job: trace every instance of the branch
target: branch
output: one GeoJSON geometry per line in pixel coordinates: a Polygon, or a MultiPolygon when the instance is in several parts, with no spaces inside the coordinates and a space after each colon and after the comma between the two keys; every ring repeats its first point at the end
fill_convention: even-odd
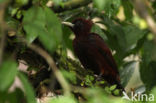
{"type": "Polygon", "coordinates": [[[150,14],[148,13],[148,9],[150,9],[147,4],[146,2],[148,1],[144,0],[135,0],[134,2],[134,6],[136,11],[139,15],[141,17],[145,20],[150,30],[153,34],[154,35],[154,39],[156,42],[156,24],[154,20],[150,14]]]}
{"type": "Polygon", "coordinates": [[[72,1],[68,1],[63,4],[63,6],[57,5],[52,5],[52,7],[50,7],[53,11],[58,13],[61,12],[68,10],[74,9],[79,7],[87,5],[93,1],[91,0],[70,0],[72,1]]]}
{"type": "Polygon", "coordinates": [[[70,95],[70,88],[69,84],[68,84],[59,70],[56,65],[53,59],[48,53],[38,46],[34,44],[29,44],[25,42],[28,46],[28,47],[43,57],[47,62],[51,68],[57,79],[61,85],[64,90],[65,95],[70,95]]]}
{"type": "Polygon", "coordinates": [[[4,48],[5,46],[6,34],[5,33],[6,29],[6,25],[4,20],[4,16],[5,10],[7,3],[4,3],[0,4],[0,33],[1,31],[0,35],[1,33],[0,47],[0,65],[1,65],[3,57],[4,48]]]}

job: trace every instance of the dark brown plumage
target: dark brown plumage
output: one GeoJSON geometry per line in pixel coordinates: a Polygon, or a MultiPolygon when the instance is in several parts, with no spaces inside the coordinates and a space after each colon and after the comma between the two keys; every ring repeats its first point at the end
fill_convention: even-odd
{"type": "Polygon", "coordinates": [[[108,83],[113,84],[117,84],[117,88],[119,89],[123,89],[121,85],[120,84],[119,72],[118,71],[117,66],[110,50],[107,45],[106,45],[104,41],[99,35],[95,33],[90,33],[92,25],[93,24],[91,20],[86,20],[82,18],[77,18],[79,19],[76,19],[72,22],[73,26],[71,29],[74,33],[75,34],[75,38],[73,41],[73,46],[75,55],[78,57],[81,63],[84,67],[85,68],[93,70],[96,74],[101,74],[102,76],[108,83]]]}

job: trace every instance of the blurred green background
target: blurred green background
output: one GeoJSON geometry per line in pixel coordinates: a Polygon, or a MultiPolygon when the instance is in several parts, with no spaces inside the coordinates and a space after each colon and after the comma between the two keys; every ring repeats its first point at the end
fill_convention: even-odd
{"type": "Polygon", "coordinates": [[[44,103],[134,103],[150,103],[156,100],[151,96],[156,96],[156,26],[155,22],[156,18],[156,0],[0,0],[0,103],[35,103],[39,102],[44,103]],[[122,96],[113,96],[111,92],[118,94],[119,90],[115,90],[115,86],[110,86],[104,81],[95,82],[95,78],[92,71],[83,69],[79,61],[73,52],[72,42],[74,35],[68,27],[61,24],[65,21],[71,22],[78,17],[94,20],[94,24],[92,28],[92,32],[98,33],[105,41],[109,47],[111,49],[119,70],[121,79],[121,83],[124,87],[129,97],[131,98],[131,92],[138,93],[138,92],[148,95],[139,101],[139,96],[136,96],[136,101],[123,99],[122,96]],[[51,71],[50,66],[49,59],[43,56],[44,53],[38,49],[33,48],[32,45],[36,45],[52,57],[56,64],[58,71],[62,74],[55,77],[55,72],[51,71]],[[49,97],[48,100],[41,100],[49,96],[42,96],[51,92],[54,96],[49,97]],[[64,91],[69,92],[69,95],[63,93],[61,86],[63,87],[64,91]],[[65,80],[65,84],[59,80],[57,81],[58,78],[65,80]],[[58,89],[60,93],[56,93],[58,89]]]}

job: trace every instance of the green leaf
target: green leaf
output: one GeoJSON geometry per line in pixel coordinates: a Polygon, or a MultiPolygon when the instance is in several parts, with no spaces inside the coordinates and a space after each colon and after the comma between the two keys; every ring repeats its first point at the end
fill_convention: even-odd
{"type": "Polygon", "coordinates": [[[125,64],[124,64],[122,68],[123,68],[121,72],[121,76],[120,74],[121,80],[121,84],[125,87],[131,78],[133,73],[136,66],[137,61],[136,63],[136,61],[131,61],[129,62],[125,64]]]}
{"type": "Polygon", "coordinates": [[[110,91],[112,91],[116,89],[117,85],[113,85],[110,87],[110,91]]]}
{"type": "Polygon", "coordinates": [[[118,13],[120,5],[121,5],[121,0],[107,0],[112,2],[111,3],[109,6],[108,4],[105,10],[106,14],[110,17],[116,15],[118,13]]]}
{"type": "MultiPolygon", "coordinates": [[[[105,94],[109,94],[110,92],[108,87],[106,87],[105,90],[101,88],[93,88],[89,89],[86,91],[88,102],[86,103],[115,103],[111,100],[113,99],[111,99],[105,94]]],[[[120,102],[115,102],[118,103],[120,102]]]]}
{"type": "Polygon", "coordinates": [[[27,103],[36,103],[34,91],[32,87],[29,83],[29,82],[25,76],[25,75],[20,72],[19,71],[18,76],[20,79],[23,85],[25,94],[26,95],[27,103]]]}
{"type": "Polygon", "coordinates": [[[27,39],[29,43],[33,42],[39,34],[40,32],[40,34],[43,33],[42,35],[45,35],[45,29],[44,31],[45,21],[45,15],[43,9],[39,7],[33,6],[35,7],[30,8],[29,10],[25,12],[23,20],[24,28],[26,30],[27,36],[26,34],[26,39],[27,39]]]}
{"type": "Polygon", "coordinates": [[[144,43],[145,42],[147,38],[147,33],[149,32],[146,32],[146,33],[141,39],[137,41],[137,44],[135,48],[132,52],[136,53],[137,52],[143,47],[144,43]]]}
{"type": "Polygon", "coordinates": [[[85,78],[85,84],[89,86],[93,86],[93,83],[94,77],[90,75],[87,75],[85,78]]]}
{"type": "Polygon", "coordinates": [[[38,36],[42,43],[49,51],[53,52],[62,40],[62,33],[61,24],[59,20],[55,14],[48,8],[34,7],[33,7],[30,9],[25,13],[23,23],[24,21],[24,28],[26,31],[27,35],[27,39],[30,43],[38,36]]]}
{"type": "Polygon", "coordinates": [[[114,25],[110,27],[109,30],[112,36],[114,36],[116,38],[119,45],[122,50],[123,50],[123,52],[126,47],[127,43],[124,30],[123,29],[120,25],[114,25]]]}
{"type": "Polygon", "coordinates": [[[76,79],[77,81],[76,76],[76,75],[74,71],[69,71],[69,72],[62,69],[61,71],[64,77],[70,81],[74,84],[76,84],[76,79]]]}
{"type": "Polygon", "coordinates": [[[71,34],[71,30],[67,27],[65,27],[67,26],[63,27],[63,39],[65,46],[66,47],[73,51],[72,40],[70,37],[72,33],[71,34]]]}
{"type": "Polygon", "coordinates": [[[106,6],[107,5],[109,4],[111,0],[93,0],[94,4],[99,10],[103,10],[106,6]]]}
{"type": "Polygon", "coordinates": [[[145,85],[147,90],[151,90],[153,86],[154,87],[156,84],[156,74],[155,76],[156,72],[156,68],[155,70],[156,66],[156,56],[155,52],[156,54],[156,49],[155,42],[153,41],[146,41],[144,44],[142,52],[142,59],[140,72],[141,78],[145,85]]]}
{"type": "MultiPolygon", "coordinates": [[[[156,96],[156,87],[154,87],[151,92],[150,94],[154,95],[155,98],[156,96]]],[[[155,101],[156,101],[156,100],[155,99],[155,101]]],[[[149,101],[149,103],[150,103],[150,102],[149,101]]]]}
{"type": "Polygon", "coordinates": [[[16,95],[16,93],[14,92],[10,93],[9,93],[7,97],[9,97],[9,100],[7,100],[11,103],[18,103],[17,100],[18,102],[16,95]]]}
{"type": "Polygon", "coordinates": [[[0,0],[0,3],[4,3],[2,2],[6,1],[8,0],[0,0]]]}
{"type": "Polygon", "coordinates": [[[62,0],[54,0],[52,1],[56,4],[54,5],[58,5],[62,4],[62,0]]]}
{"type": "Polygon", "coordinates": [[[0,91],[4,91],[9,88],[11,84],[12,84],[17,73],[17,64],[15,62],[11,61],[6,61],[1,65],[0,70],[0,91]]]}
{"type": "Polygon", "coordinates": [[[116,54],[114,56],[116,60],[118,65],[121,65],[122,63],[123,58],[130,54],[131,53],[135,51],[133,50],[137,48],[135,47],[139,47],[138,45],[138,41],[142,39],[147,33],[147,31],[146,30],[142,30],[138,28],[133,25],[129,24],[124,24],[124,26],[120,25],[122,24],[117,24],[112,21],[114,20],[112,20],[105,15],[102,16],[103,19],[102,23],[106,25],[108,29],[109,30],[104,31],[107,36],[108,40],[108,42],[107,42],[109,46],[112,49],[116,51],[116,54]]]}
{"type": "Polygon", "coordinates": [[[93,0],[93,2],[96,8],[97,7],[100,11],[104,10],[107,16],[108,15],[109,17],[116,14],[117,13],[121,3],[121,0],[93,0]]]}
{"type": "Polygon", "coordinates": [[[16,0],[16,5],[21,6],[26,5],[28,2],[28,0],[16,0]]]}
{"type": "MultiPolygon", "coordinates": [[[[123,28],[119,25],[113,25],[114,26],[110,26],[108,31],[106,33],[108,40],[108,45],[114,50],[116,50],[116,54],[114,56],[118,65],[120,65],[122,60],[125,56],[126,52],[126,50],[127,46],[126,48],[127,43],[125,35],[123,28]]],[[[111,25],[113,24],[109,24],[111,25]]]]}
{"type": "Polygon", "coordinates": [[[107,93],[111,94],[110,88],[108,86],[104,88],[107,93]]]}
{"type": "Polygon", "coordinates": [[[127,43],[124,30],[122,26],[118,24],[116,24],[109,18],[107,17],[109,16],[104,15],[102,16],[103,20],[102,23],[106,25],[108,29],[109,30],[105,31],[106,36],[107,34],[108,41],[108,45],[114,50],[116,50],[115,58],[117,59],[118,64],[120,64],[121,60],[124,58],[126,51],[127,46],[126,48],[127,43]]]}
{"type": "Polygon", "coordinates": [[[117,89],[114,91],[112,92],[116,95],[119,95],[120,93],[119,89],[117,89]]]}
{"type": "Polygon", "coordinates": [[[72,97],[60,96],[60,97],[52,99],[51,100],[49,103],[77,103],[77,101],[72,97]]]}
{"type": "Polygon", "coordinates": [[[45,24],[46,23],[45,27],[46,27],[45,29],[47,33],[45,34],[43,34],[39,33],[39,38],[42,42],[45,47],[47,47],[48,50],[53,51],[55,50],[57,46],[61,43],[62,39],[62,31],[61,24],[59,20],[56,15],[52,12],[52,10],[48,8],[44,8],[46,22],[45,20],[45,24]]]}
{"type": "Polygon", "coordinates": [[[6,97],[8,97],[8,93],[6,92],[1,92],[0,90],[0,103],[5,103],[8,98],[6,97]]]}
{"type": "Polygon", "coordinates": [[[16,88],[13,92],[9,93],[7,99],[8,101],[8,97],[10,102],[9,103],[21,103],[21,101],[23,101],[25,97],[24,93],[23,92],[20,88],[16,88]],[[16,101],[17,102],[15,102],[15,101],[16,101]]]}
{"type": "Polygon", "coordinates": [[[152,61],[156,61],[156,49],[155,42],[151,41],[146,41],[143,46],[142,55],[143,56],[142,59],[145,65],[147,65],[152,61]]]}
{"type": "Polygon", "coordinates": [[[150,62],[146,67],[144,64],[142,64],[140,72],[141,72],[141,78],[144,83],[146,87],[147,91],[150,90],[155,86],[156,86],[156,78],[155,80],[156,76],[155,73],[156,75],[156,68],[155,70],[156,66],[156,61],[154,61],[150,62]]]}
{"type": "Polygon", "coordinates": [[[106,41],[109,39],[107,38],[105,33],[103,32],[99,26],[95,25],[93,25],[91,32],[97,33],[98,34],[106,41]]]}
{"type": "Polygon", "coordinates": [[[146,33],[146,31],[141,30],[133,25],[127,25],[123,27],[123,29],[125,33],[126,41],[127,43],[126,48],[127,46],[126,50],[128,51],[134,49],[137,45],[138,40],[140,40],[146,33]]]}
{"type": "Polygon", "coordinates": [[[122,0],[122,4],[124,8],[124,15],[126,16],[126,20],[131,20],[133,16],[133,6],[130,0],[122,0]]]}

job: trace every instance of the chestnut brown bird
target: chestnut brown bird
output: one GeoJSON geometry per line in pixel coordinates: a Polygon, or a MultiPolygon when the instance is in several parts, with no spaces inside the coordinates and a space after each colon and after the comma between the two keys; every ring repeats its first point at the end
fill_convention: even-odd
{"type": "Polygon", "coordinates": [[[73,41],[73,46],[75,55],[79,58],[80,61],[84,68],[90,69],[94,71],[96,75],[97,74],[100,74],[110,85],[116,84],[118,89],[120,89],[124,90],[122,86],[120,84],[120,79],[119,74],[115,60],[113,58],[112,54],[110,50],[102,38],[98,34],[94,33],[91,32],[91,30],[93,23],[91,20],[87,20],[82,18],[76,18],[71,24],[69,23],[63,23],[69,26],[74,33],[75,34],[75,38],[73,41]]]}

